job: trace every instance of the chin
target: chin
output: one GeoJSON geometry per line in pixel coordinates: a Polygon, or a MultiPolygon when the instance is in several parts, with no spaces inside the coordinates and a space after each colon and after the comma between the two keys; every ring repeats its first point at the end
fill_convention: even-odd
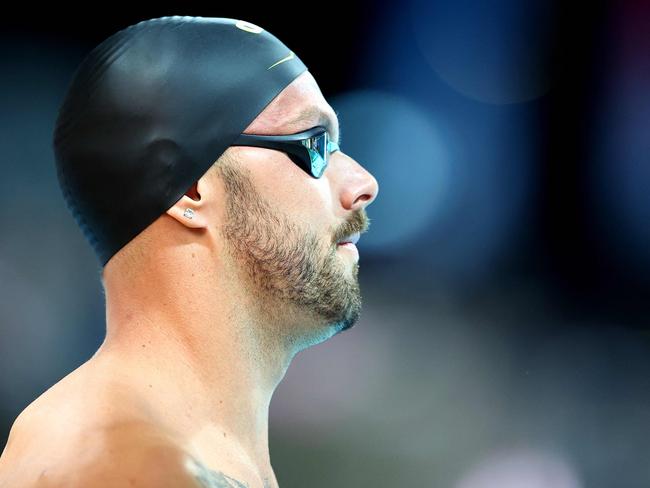
{"type": "Polygon", "coordinates": [[[350,329],[356,325],[361,315],[361,303],[360,298],[356,295],[356,299],[352,301],[346,309],[340,316],[330,322],[334,329],[336,334],[350,329]]]}

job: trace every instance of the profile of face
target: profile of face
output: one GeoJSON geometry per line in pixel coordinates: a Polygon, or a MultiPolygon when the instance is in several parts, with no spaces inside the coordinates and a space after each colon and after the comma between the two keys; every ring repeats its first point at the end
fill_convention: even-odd
{"type": "MultiPolygon", "coordinates": [[[[222,212],[217,226],[223,252],[255,301],[263,305],[266,313],[279,317],[288,313],[295,317],[307,317],[322,324],[320,335],[311,339],[315,342],[352,327],[360,317],[362,302],[358,276],[358,254],[349,246],[339,246],[338,242],[356,232],[365,233],[370,225],[365,209],[377,196],[378,184],[375,178],[355,160],[344,153],[344,148],[330,154],[329,164],[321,178],[314,178],[293,162],[284,152],[263,148],[244,146],[231,146],[213,168],[223,187],[222,212]]],[[[249,126],[244,132],[250,134],[291,134],[324,124],[323,115],[330,121],[330,136],[336,141],[339,129],[335,112],[325,100],[312,75],[307,70],[282,91],[249,126]],[[305,117],[304,112],[311,109],[313,113],[305,117]]],[[[183,205],[179,202],[176,212],[180,214],[183,205]]]]}
{"type": "MultiPolygon", "coordinates": [[[[233,261],[239,264],[246,273],[246,277],[253,286],[252,293],[269,306],[291,307],[293,311],[310,311],[334,329],[334,333],[350,328],[358,321],[362,305],[358,274],[359,265],[353,252],[337,245],[330,234],[318,231],[287,214],[258,192],[249,176],[228,166],[223,172],[227,193],[226,217],[221,231],[225,246],[233,261]]],[[[336,235],[342,237],[358,231],[363,233],[368,226],[368,218],[361,208],[350,215],[347,221],[340,224],[336,235]]]]}

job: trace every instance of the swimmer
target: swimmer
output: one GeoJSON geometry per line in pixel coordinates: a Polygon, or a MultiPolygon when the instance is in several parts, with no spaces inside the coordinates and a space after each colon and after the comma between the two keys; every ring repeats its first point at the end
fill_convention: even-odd
{"type": "Polygon", "coordinates": [[[362,303],[358,280],[359,256],[355,244],[370,224],[365,208],[378,196],[378,181],[339,146],[339,121],[310,72],[294,52],[263,28],[237,19],[172,16],[142,21],[117,32],[93,49],[74,74],[56,120],[53,142],[58,178],[65,203],[97,256],[106,305],[106,337],[92,357],[38,397],[16,418],[0,460],[0,488],[63,487],[236,487],[267,488],[279,486],[270,459],[268,440],[268,409],[273,394],[296,353],[353,327],[360,317],[362,303]]]}

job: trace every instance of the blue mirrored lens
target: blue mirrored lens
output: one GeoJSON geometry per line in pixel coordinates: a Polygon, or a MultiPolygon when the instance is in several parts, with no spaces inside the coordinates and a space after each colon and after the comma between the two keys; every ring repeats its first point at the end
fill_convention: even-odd
{"type": "Polygon", "coordinates": [[[308,152],[310,157],[312,174],[316,177],[319,178],[327,167],[327,155],[326,150],[327,140],[327,134],[325,131],[324,133],[311,138],[307,146],[308,152]]]}
{"type": "Polygon", "coordinates": [[[304,144],[309,154],[312,174],[318,178],[322,175],[328,164],[329,158],[329,153],[339,150],[339,146],[334,142],[329,140],[329,134],[326,132],[323,133],[308,139],[304,144]]]}

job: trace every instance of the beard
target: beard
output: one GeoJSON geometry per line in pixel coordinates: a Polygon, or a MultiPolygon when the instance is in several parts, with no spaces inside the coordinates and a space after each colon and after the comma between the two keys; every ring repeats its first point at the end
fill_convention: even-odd
{"type": "MultiPolygon", "coordinates": [[[[316,233],[302,228],[287,216],[279,213],[257,193],[251,180],[243,171],[230,164],[224,164],[218,169],[226,191],[225,221],[220,230],[225,249],[245,280],[248,291],[267,318],[274,321],[295,320],[304,317],[323,325],[322,330],[311,330],[312,338],[301,337],[312,344],[320,342],[333,335],[353,327],[360,317],[362,303],[358,277],[358,263],[350,263],[340,257],[336,243],[323,250],[323,238],[316,233]]],[[[363,222],[363,214],[357,214],[354,222],[363,222]]]]}

